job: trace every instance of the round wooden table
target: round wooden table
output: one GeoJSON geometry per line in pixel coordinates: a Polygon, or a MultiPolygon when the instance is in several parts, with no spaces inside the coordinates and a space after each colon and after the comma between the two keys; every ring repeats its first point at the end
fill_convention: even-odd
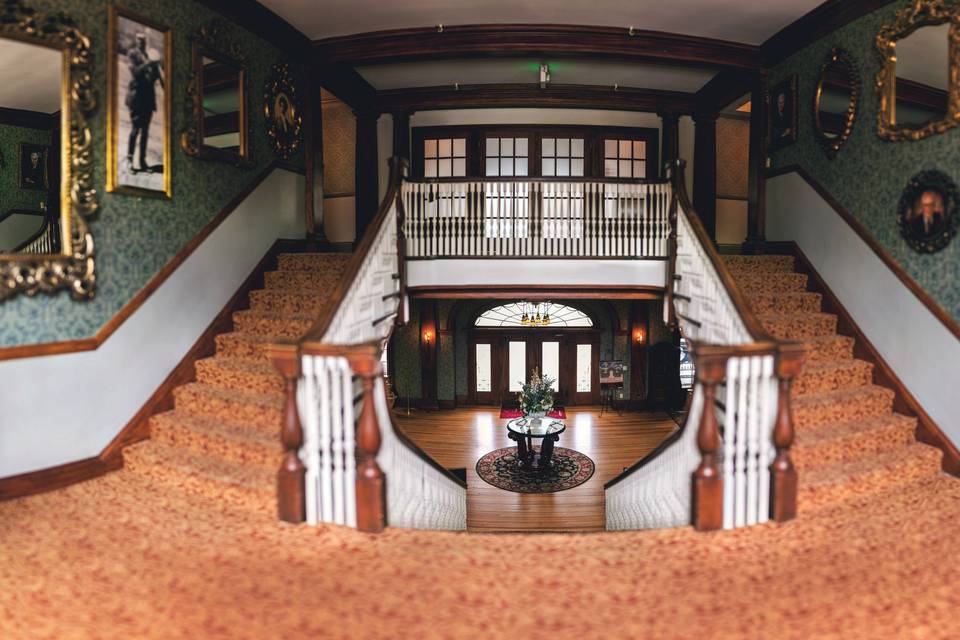
{"type": "Polygon", "coordinates": [[[563,421],[549,418],[543,418],[538,426],[533,426],[530,418],[517,418],[507,421],[508,438],[518,443],[518,465],[527,470],[542,472],[549,470],[555,442],[559,441],[559,434],[565,430],[565,425],[563,421]],[[534,448],[533,439],[542,439],[539,451],[534,448]]]}

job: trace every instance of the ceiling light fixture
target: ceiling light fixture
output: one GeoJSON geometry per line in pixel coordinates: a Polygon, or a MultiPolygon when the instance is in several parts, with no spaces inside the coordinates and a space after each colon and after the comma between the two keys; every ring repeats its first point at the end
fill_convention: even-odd
{"type": "Polygon", "coordinates": [[[442,23],[438,23],[436,29],[437,33],[443,33],[444,29],[443,25],[442,23]]]}

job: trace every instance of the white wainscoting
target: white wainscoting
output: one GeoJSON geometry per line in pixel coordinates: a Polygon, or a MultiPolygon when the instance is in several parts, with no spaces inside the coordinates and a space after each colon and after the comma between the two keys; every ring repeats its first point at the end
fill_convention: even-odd
{"type": "Polygon", "coordinates": [[[411,260],[407,262],[407,283],[409,287],[466,286],[568,286],[649,287],[663,288],[666,277],[667,262],[663,260],[575,260],[553,259],[439,259],[435,260],[411,260]]]}
{"type": "MultiPolygon", "coordinates": [[[[772,241],[795,241],[852,317],[911,393],[954,444],[960,442],[960,395],[956,389],[956,382],[960,377],[960,343],[877,256],[818,193],[798,174],[790,173],[767,180],[766,237],[772,241]]],[[[889,224],[896,224],[892,207],[889,224]]]]}
{"type": "Polygon", "coordinates": [[[304,177],[278,168],[269,176],[97,350],[0,362],[0,465],[0,478],[97,456],[137,412],[177,364],[278,238],[301,238],[304,234],[303,212],[304,177]]]}

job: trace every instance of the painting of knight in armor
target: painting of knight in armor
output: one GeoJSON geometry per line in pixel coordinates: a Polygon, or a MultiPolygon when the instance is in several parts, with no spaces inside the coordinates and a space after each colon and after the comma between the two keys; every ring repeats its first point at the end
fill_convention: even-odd
{"type": "Polygon", "coordinates": [[[117,7],[112,7],[110,17],[108,64],[108,88],[109,92],[108,191],[124,192],[136,195],[155,195],[169,198],[171,193],[170,148],[170,119],[171,33],[169,28],[117,7]]]}

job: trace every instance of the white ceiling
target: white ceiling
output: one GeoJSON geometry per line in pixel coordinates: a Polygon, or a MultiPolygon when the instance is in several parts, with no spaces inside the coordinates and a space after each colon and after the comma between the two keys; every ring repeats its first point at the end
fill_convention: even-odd
{"type": "MultiPolygon", "coordinates": [[[[498,59],[494,60],[448,60],[378,65],[360,67],[356,70],[377,90],[386,90],[399,88],[480,84],[520,83],[531,84],[539,82],[539,60],[523,59],[498,59]]],[[[695,92],[713,77],[714,71],[659,65],[613,62],[574,60],[549,61],[551,84],[564,84],[631,87],[688,92],[695,92]]]]}
{"type": "Polygon", "coordinates": [[[446,25],[509,23],[565,24],[626,27],[714,38],[757,45],[820,4],[823,0],[562,0],[374,0],[260,0],[264,4],[312,39],[391,29],[433,26],[439,23],[446,25]]]}
{"type": "Polygon", "coordinates": [[[35,111],[49,114],[58,111],[61,107],[61,74],[62,56],[61,51],[8,39],[0,39],[0,107],[35,111]]]}
{"type": "Polygon", "coordinates": [[[906,38],[896,42],[896,76],[943,90],[947,89],[949,77],[949,24],[934,26],[922,27],[906,38]]]}

